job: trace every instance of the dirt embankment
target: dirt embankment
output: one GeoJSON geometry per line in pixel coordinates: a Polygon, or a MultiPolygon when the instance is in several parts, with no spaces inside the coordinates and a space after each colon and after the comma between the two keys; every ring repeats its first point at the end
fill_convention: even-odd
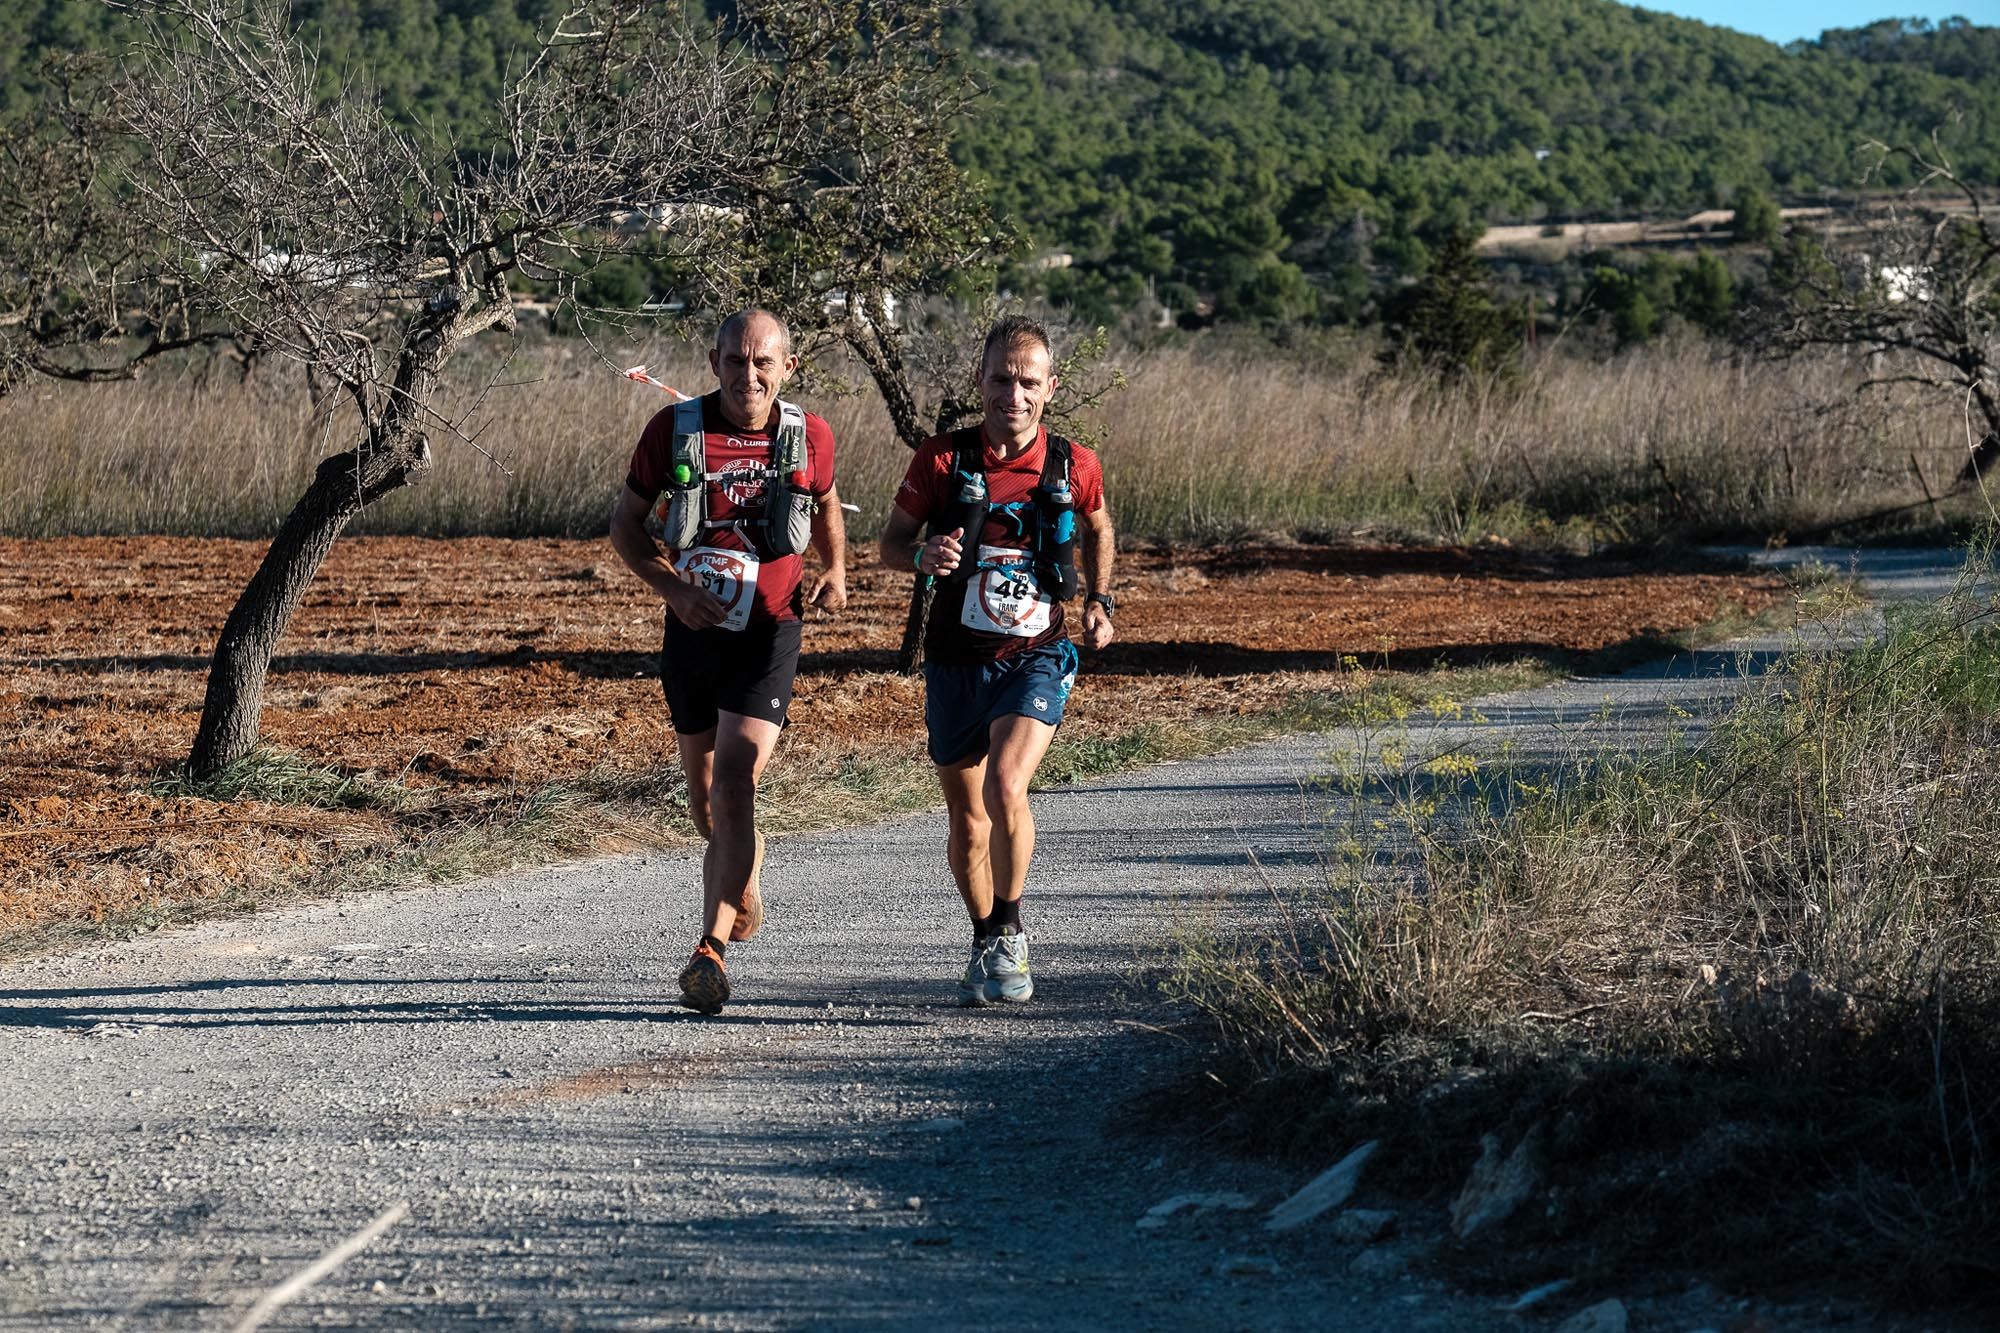
{"type": "MultiPolygon", "coordinates": [[[[212,898],[241,885],[306,877],[419,840],[442,821],[497,808],[551,782],[642,772],[669,763],[673,743],[655,677],[659,613],[602,542],[360,539],[338,544],[281,648],[268,687],[264,737],[321,765],[413,789],[425,797],[421,819],[382,810],[188,798],[161,788],[196,728],[208,651],[262,550],[254,543],[155,538],[0,542],[0,848],[0,934],[38,922],[141,913],[147,904],[212,898]]],[[[1267,709],[1304,691],[1339,688],[1357,663],[1375,671],[1644,649],[1661,635],[1706,622],[1731,603],[1754,612],[1784,594],[1775,578],[1534,560],[1507,553],[1263,547],[1196,553],[1126,553],[1119,558],[1119,642],[1093,662],[1071,713],[1073,734],[1113,736],[1135,725],[1267,709]]],[[[811,625],[787,748],[921,760],[920,686],[891,671],[909,587],[907,576],[876,569],[861,545],[846,614],[811,625]]]]}

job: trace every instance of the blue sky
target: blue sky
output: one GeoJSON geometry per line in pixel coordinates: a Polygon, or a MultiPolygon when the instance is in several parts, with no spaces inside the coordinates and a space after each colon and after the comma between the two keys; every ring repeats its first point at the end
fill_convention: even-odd
{"type": "Polygon", "coordinates": [[[1958,15],[1976,24],[2000,26],[2000,0],[1961,0],[1957,4],[1925,5],[1919,0],[1648,0],[1636,7],[1673,14],[1758,35],[1781,44],[1799,39],[1814,39],[1824,29],[1861,27],[1884,17],[1919,17],[1934,21],[1958,15]]]}

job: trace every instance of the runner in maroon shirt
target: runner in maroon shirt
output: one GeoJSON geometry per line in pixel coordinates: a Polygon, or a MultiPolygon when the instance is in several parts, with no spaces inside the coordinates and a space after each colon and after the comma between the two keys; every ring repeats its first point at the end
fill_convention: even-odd
{"type": "Polygon", "coordinates": [[[708,360],[720,387],[701,401],[707,524],[690,550],[664,549],[647,529],[647,518],[672,475],[677,405],[658,413],[643,432],[611,519],[610,540],[622,559],[666,604],[661,674],[687,783],[691,818],[705,839],[703,937],[680,977],[683,1005],[706,1013],[718,1012],[731,993],[723,961],[727,943],[754,935],[764,916],[759,880],[764,838],[755,828],[756,787],[781,733],[797,667],[803,605],[837,613],[846,603],[844,522],[834,486],[834,440],[824,420],[805,413],[806,485],[815,501],[809,540],[824,566],[809,595],[801,588],[802,558],[766,550],[758,526],[784,479],[770,477],[783,408],[778,393],[797,366],[783,322],[755,307],[724,321],[708,360]]]}
{"type": "MultiPolygon", "coordinates": [[[[929,743],[949,812],[948,863],[973,925],[972,953],[957,993],[962,1005],[1026,1001],[1034,993],[1020,909],[1035,838],[1027,791],[1059,725],[1078,665],[1061,597],[1043,585],[1045,568],[1034,559],[1037,525],[1046,520],[1033,494],[1042,479],[1051,446],[1040,417],[1057,384],[1048,336],[1038,323],[1017,316],[998,322],[985,339],[978,382],[984,418],[976,431],[936,437],[920,447],[899,490],[878,550],[884,566],[941,577],[926,636],[926,720],[929,743]],[[979,534],[946,527],[965,478],[955,475],[959,452],[977,456],[988,490],[988,517],[979,534]],[[946,579],[965,565],[965,578],[946,579]],[[932,535],[917,541],[926,521],[932,535]]],[[[1115,544],[1098,461],[1091,450],[1072,444],[1069,486],[1079,531],[1074,546],[1083,577],[1082,641],[1094,652],[1113,640],[1111,578],[1115,544]]]]}

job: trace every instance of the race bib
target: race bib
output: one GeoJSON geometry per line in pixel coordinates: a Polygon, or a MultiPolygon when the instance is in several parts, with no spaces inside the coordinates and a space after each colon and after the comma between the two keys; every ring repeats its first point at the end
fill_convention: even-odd
{"type": "Polygon", "coordinates": [[[675,563],[676,572],[685,580],[705,590],[721,604],[726,614],[720,628],[738,632],[747,625],[755,597],[760,562],[754,553],[703,546],[697,546],[681,553],[675,563]]]}
{"type": "Polygon", "coordinates": [[[1052,600],[1040,591],[1033,573],[1030,553],[1013,548],[981,545],[978,551],[978,562],[1001,567],[982,569],[968,585],[961,615],[962,624],[976,631],[1031,638],[1046,631],[1051,624],[1052,600]]]}

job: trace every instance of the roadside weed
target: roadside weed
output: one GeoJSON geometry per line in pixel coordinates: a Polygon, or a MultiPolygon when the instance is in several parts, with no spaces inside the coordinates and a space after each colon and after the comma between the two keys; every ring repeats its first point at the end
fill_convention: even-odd
{"type": "Polygon", "coordinates": [[[252,801],[330,809],[400,812],[413,810],[427,803],[425,794],[409,786],[314,763],[296,752],[264,743],[208,778],[196,779],[178,772],[153,784],[151,794],[162,797],[189,797],[217,801],[252,801]]]}
{"type": "Polygon", "coordinates": [[[1455,1189],[1489,1131],[1511,1143],[1533,1134],[1548,1160],[1538,1206],[1513,1224],[1508,1247],[1468,1246],[1442,1258],[1471,1275],[1511,1281],[1535,1263],[1601,1276],[1674,1264],[1767,1291],[1869,1287],[1948,1302],[1995,1290],[2000,1250],[2000,887],[2000,620],[1989,557],[1976,553],[1957,592],[1939,604],[1892,615],[1886,634],[1850,654],[1802,647],[1705,729],[1686,714],[1604,753],[1584,733],[1538,754],[1478,751],[1421,715],[1386,716],[1331,758],[1322,784],[1329,852],[1323,884],[1282,904],[1280,924],[1249,939],[1190,933],[1173,959],[1165,985],[1211,1024],[1218,1050],[1208,1085],[1238,1140],[1279,1151],[1373,1135],[1390,1139],[1404,1188],[1455,1189]]]}

